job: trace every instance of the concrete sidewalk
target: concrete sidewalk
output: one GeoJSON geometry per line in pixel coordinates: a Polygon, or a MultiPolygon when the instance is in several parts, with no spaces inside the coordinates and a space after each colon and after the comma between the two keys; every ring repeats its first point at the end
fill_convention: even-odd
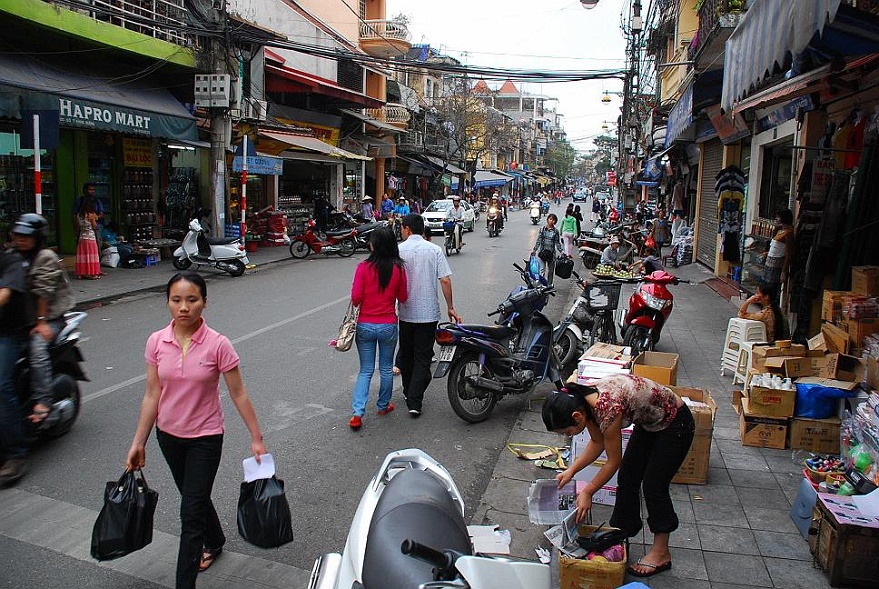
{"type": "MultiPolygon", "coordinates": [[[[100,304],[140,293],[164,290],[168,279],[177,271],[169,259],[163,259],[157,265],[137,269],[101,268],[107,274],[98,280],[79,280],[70,272],[71,283],[75,294],[77,308],[86,309],[100,304]]],[[[266,265],[294,260],[287,246],[259,248],[256,252],[248,252],[249,265],[247,273],[253,272],[266,265]]],[[[228,274],[212,268],[202,267],[201,275],[207,280],[222,279],[235,280],[228,274]]]]}
{"type": "MultiPolygon", "coordinates": [[[[657,350],[681,354],[677,384],[709,389],[718,405],[710,461],[710,476],[708,485],[672,485],[672,497],[682,525],[671,537],[673,569],[648,579],[626,578],[644,582],[652,587],[735,589],[739,587],[829,588],[824,573],[814,568],[808,546],[787,514],[802,479],[802,466],[795,462],[790,451],[744,447],[739,440],[738,416],[731,406],[731,376],[720,376],[720,359],[728,320],[738,308],[701,283],[714,276],[696,264],[671,270],[681,278],[693,280],[691,285],[683,284],[671,288],[675,296],[675,308],[657,350]]],[[[529,523],[525,498],[532,479],[553,478],[556,472],[540,468],[503,450],[488,488],[473,517],[472,524],[496,524],[512,533],[512,555],[535,560],[535,546],[550,546],[543,534],[546,528],[529,523]]],[[[538,395],[523,411],[507,442],[566,445],[568,440],[547,432],[540,417],[541,404],[538,395]]],[[[645,522],[645,531],[632,542],[630,560],[637,560],[653,540],[645,522]]],[[[612,508],[596,505],[592,514],[595,525],[609,520],[612,508]]],[[[557,578],[557,557],[553,557],[553,575],[557,578]]],[[[624,290],[621,306],[628,297],[624,290]]]]}

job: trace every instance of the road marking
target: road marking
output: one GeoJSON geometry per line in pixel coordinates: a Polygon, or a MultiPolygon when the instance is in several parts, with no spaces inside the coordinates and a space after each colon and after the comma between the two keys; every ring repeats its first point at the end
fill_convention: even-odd
{"type": "MultiPolygon", "coordinates": [[[[0,534],[14,540],[56,552],[89,564],[150,582],[160,586],[173,588],[179,539],[174,535],[154,530],[152,543],[143,549],[116,560],[98,562],[91,558],[90,551],[92,528],[99,512],[79,506],[17,489],[0,490],[3,508],[0,518],[0,534]]],[[[208,571],[199,574],[198,588],[245,587],[258,589],[305,587],[311,572],[276,561],[224,550],[223,555],[208,571]]]]}
{"type": "MultiPolygon", "coordinates": [[[[238,337],[232,340],[233,345],[253,338],[278,328],[320,312],[339,304],[350,300],[350,296],[346,296],[313,308],[296,315],[269,325],[238,337]]],[[[83,396],[82,401],[83,404],[113,393],[119,390],[146,380],[146,373],[140,375],[110,386],[90,394],[83,396]]]]}

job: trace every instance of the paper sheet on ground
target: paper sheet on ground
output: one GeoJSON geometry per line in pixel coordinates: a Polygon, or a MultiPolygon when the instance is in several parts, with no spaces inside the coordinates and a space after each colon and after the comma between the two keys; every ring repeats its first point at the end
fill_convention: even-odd
{"type": "Polygon", "coordinates": [[[510,550],[511,536],[508,530],[499,530],[497,525],[468,525],[467,528],[473,544],[474,552],[488,554],[497,554],[510,555],[510,550]]]}
{"type": "Polygon", "coordinates": [[[251,482],[255,480],[269,478],[275,475],[275,463],[271,454],[260,455],[261,464],[257,464],[255,457],[252,456],[243,460],[244,478],[244,482],[251,482]]]}

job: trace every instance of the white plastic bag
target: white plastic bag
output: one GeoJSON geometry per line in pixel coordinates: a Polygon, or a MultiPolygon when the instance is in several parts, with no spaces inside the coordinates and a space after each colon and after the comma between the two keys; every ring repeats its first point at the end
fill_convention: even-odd
{"type": "Polygon", "coordinates": [[[119,265],[120,257],[116,246],[111,246],[104,249],[102,252],[100,260],[100,265],[106,267],[115,268],[119,265]]]}

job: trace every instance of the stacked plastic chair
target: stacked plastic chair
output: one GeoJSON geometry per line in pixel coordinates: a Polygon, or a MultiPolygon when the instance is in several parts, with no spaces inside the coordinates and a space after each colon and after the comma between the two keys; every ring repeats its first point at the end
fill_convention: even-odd
{"type": "Polygon", "coordinates": [[[752,342],[766,342],[766,327],[762,322],[734,317],[729,320],[721,362],[721,377],[728,371],[735,374],[739,365],[739,358],[743,343],[752,342]]]}

